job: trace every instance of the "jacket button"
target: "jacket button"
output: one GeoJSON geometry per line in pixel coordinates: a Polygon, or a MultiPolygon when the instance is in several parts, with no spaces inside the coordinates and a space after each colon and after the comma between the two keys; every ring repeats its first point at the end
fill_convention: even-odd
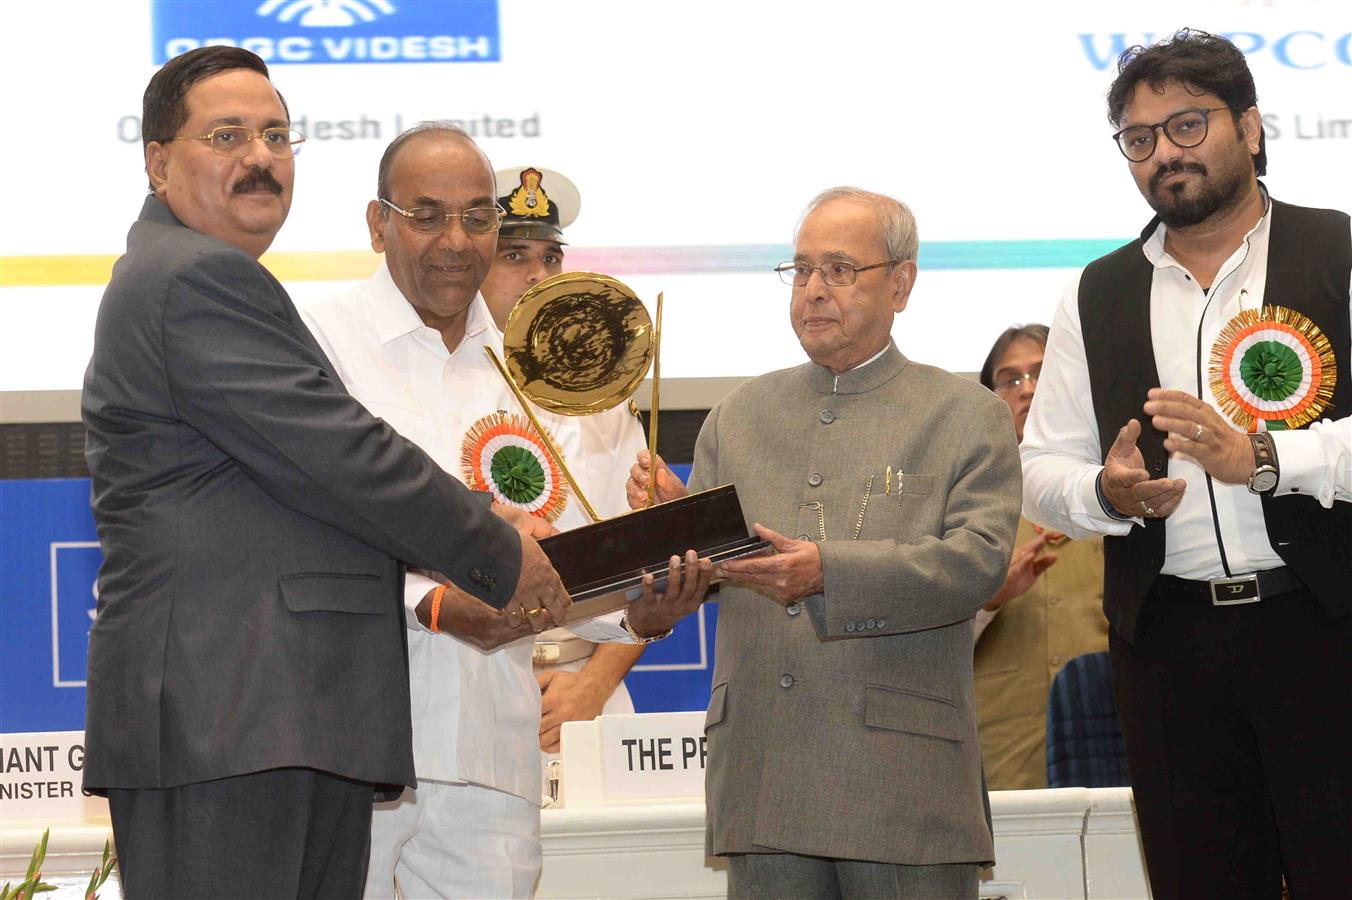
{"type": "Polygon", "coordinates": [[[807,480],[808,484],[815,487],[820,485],[823,480],[823,476],[818,472],[814,472],[809,475],[807,480]]]}
{"type": "Polygon", "coordinates": [[[866,629],[871,630],[877,628],[877,620],[871,618],[866,621],[865,625],[866,629]]]}
{"type": "Polygon", "coordinates": [[[853,633],[856,629],[856,625],[854,621],[849,621],[845,623],[845,630],[850,633],[853,633]]]}
{"type": "Polygon", "coordinates": [[[801,533],[796,537],[800,540],[806,541],[811,540],[810,536],[806,533],[801,533]]]}
{"type": "Polygon", "coordinates": [[[824,424],[831,424],[836,418],[835,414],[829,409],[825,409],[820,412],[819,419],[824,424]]]}
{"type": "Polygon", "coordinates": [[[787,689],[791,688],[795,684],[795,679],[791,674],[785,673],[780,677],[780,684],[782,688],[787,689]]]}
{"type": "Polygon", "coordinates": [[[797,616],[802,612],[802,604],[796,601],[786,605],[786,612],[790,617],[797,616]]]}
{"type": "Polygon", "coordinates": [[[881,629],[886,627],[887,621],[885,618],[879,618],[877,621],[877,628],[881,629]]]}

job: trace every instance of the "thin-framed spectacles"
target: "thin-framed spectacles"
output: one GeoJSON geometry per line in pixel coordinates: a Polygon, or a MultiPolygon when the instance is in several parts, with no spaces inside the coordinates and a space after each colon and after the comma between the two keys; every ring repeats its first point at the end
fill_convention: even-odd
{"type": "Polygon", "coordinates": [[[452,219],[460,219],[460,222],[470,234],[486,234],[490,231],[497,231],[507,217],[507,211],[497,204],[486,207],[471,207],[463,212],[447,212],[440,207],[415,207],[411,209],[401,209],[382,197],[376,198],[402,216],[412,230],[419,231],[423,234],[441,234],[452,219]]]}
{"type": "Polygon", "coordinates": [[[217,126],[209,134],[194,136],[178,136],[167,139],[164,143],[182,140],[198,140],[206,142],[212,151],[219,155],[234,158],[246,156],[253,139],[259,139],[275,158],[291,158],[299,152],[299,145],[306,139],[298,130],[287,128],[269,128],[256,132],[244,126],[217,126]]]}
{"type": "Polygon", "coordinates": [[[1129,126],[1118,131],[1112,137],[1122,153],[1131,162],[1143,162],[1154,154],[1157,142],[1156,131],[1161,131],[1177,148],[1188,149],[1199,145],[1207,138],[1210,112],[1228,110],[1229,106],[1213,108],[1194,108],[1182,110],[1155,124],[1129,126]]]}
{"type": "Polygon", "coordinates": [[[403,217],[412,230],[422,233],[439,233],[447,227],[451,219],[459,218],[467,232],[476,233],[488,233],[498,230],[507,213],[499,206],[469,208],[459,213],[449,212],[437,207],[416,207],[406,211],[384,198],[378,198],[379,202],[403,217]]]}
{"type": "Polygon", "coordinates": [[[793,286],[805,286],[809,281],[813,271],[820,271],[824,283],[833,286],[851,286],[857,279],[858,273],[878,268],[896,265],[900,260],[892,260],[864,266],[858,266],[842,260],[824,262],[821,266],[811,266],[803,262],[784,262],[774,269],[784,283],[793,286]]]}
{"type": "Polygon", "coordinates": [[[993,390],[998,394],[1011,394],[1018,391],[1025,384],[1030,383],[1036,385],[1040,376],[1040,365],[1029,372],[1011,374],[996,380],[993,385],[993,390]]]}

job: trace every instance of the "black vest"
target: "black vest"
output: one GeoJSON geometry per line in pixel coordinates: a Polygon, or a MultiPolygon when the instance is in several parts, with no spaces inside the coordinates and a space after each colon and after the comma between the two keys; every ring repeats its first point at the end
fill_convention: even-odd
{"type": "MultiPolygon", "coordinates": [[[[1141,408],[1149,388],[1159,386],[1150,326],[1150,297],[1154,268],[1142,248],[1158,226],[1157,218],[1131,243],[1089,264],[1081,277],[1078,299],[1091,390],[1102,452],[1105,457],[1120,429],[1131,417],[1143,422],[1138,446],[1152,478],[1166,474],[1165,433],[1153,428],[1141,408]]],[[[1349,280],[1352,262],[1348,215],[1338,211],[1296,207],[1272,200],[1264,303],[1292,308],[1309,317],[1330,340],[1336,358],[1337,384],[1326,418],[1340,419],[1352,412],[1352,376],[1348,375],[1352,341],[1349,326],[1349,280]]],[[[1352,503],[1335,502],[1332,509],[1324,509],[1314,498],[1289,494],[1262,497],[1267,533],[1275,551],[1314,593],[1329,619],[1352,612],[1352,503]]],[[[1166,519],[1151,519],[1125,536],[1105,538],[1105,612],[1113,627],[1129,641],[1134,639],[1142,608],[1164,562],[1166,519]]]]}

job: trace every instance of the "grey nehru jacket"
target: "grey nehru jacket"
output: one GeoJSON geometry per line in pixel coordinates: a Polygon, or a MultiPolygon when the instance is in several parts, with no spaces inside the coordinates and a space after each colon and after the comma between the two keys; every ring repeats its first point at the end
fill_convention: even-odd
{"type": "Polygon", "coordinates": [[[697,442],[691,487],[697,490],[735,482],[747,517],[787,536],[820,542],[825,590],[786,609],[750,590],[727,587],[722,591],[713,691],[706,726],[709,743],[707,842],[711,854],[774,851],[912,865],[987,861],[993,858],[974,715],[971,617],[1004,582],[1017,524],[1022,490],[1018,451],[1008,408],[977,383],[908,360],[891,344],[879,359],[839,376],[812,363],[762,376],[738,389],[711,411],[697,442]]]}

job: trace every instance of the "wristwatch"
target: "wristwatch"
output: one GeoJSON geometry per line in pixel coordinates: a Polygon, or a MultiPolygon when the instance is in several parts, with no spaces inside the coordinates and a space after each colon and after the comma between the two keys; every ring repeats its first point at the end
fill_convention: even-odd
{"type": "Polygon", "coordinates": [[[1279,480],[1279,471],[1274,443],[1271,435],[1267,431],[1248,434],[1252,444],[1255,462],[1255,467],[1248,480],[1248,489],[1254,494],[1267,494],[1275,489],[1279,480]]]}
{"type": "Polygon", "coordinates": [[[651,636],[643,636],[638,634],[629,623],[627,613],[620,619],[620,625],[629,635],[635,643],[643,645],[651,643],[667,638],[672,634],[674,629],[668,629],[666,632],[651,636]]]}

